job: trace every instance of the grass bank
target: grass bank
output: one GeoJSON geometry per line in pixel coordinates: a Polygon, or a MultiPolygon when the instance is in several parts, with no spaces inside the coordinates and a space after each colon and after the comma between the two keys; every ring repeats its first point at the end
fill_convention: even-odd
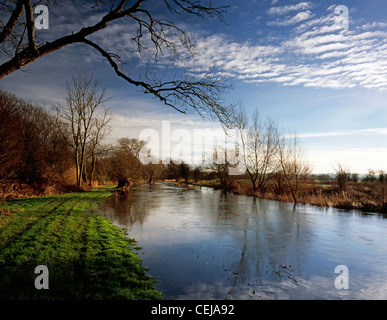
{"type": "Polygon", "coordinates": [[[87,299],[161,299],[161,293],[155,289],[155,282],[146,272],[141,260],[135,252],[136,241],[127,237],[108,220],[93,213],[98,207],[98,203],[110,196],[113,186],[97,188],[90,191],[50,196],[19,199],[9,201],[0,205],[0,299],[70,299],[74,300],[87,299]],[[34,283],[39,274],[33,273],[38,265],[46,265],[49,272],[49,289],[36,290],[34,283]]]}

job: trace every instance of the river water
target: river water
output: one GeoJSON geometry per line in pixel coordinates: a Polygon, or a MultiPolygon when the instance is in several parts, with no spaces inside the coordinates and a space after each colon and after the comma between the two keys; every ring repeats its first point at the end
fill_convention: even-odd
{"type": "Polygon", "coordinates": [[[102,204],[100,211],[102,215],[111,219],[115,224],[128,230],[128,237],[135,238],[142,249],[138,252],[145,266],[149,267],[149,274],[156,279],[165,299],[376,299],[387,299],[387,217],[379,214],[300,205],[295,207],[290,203],[258,199],[252,197],[228,194],[210,188],[192,189],[179,188],[165,182],[152,185],[140,185],[134,188],[125,196],[114,196],[102,204]]]}

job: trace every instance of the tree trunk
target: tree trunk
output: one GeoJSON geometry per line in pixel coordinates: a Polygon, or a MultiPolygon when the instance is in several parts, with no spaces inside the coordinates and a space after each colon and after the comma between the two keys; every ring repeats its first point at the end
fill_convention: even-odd
{"type": "Polygon", "coordinates": [[[80,185],[79,182],[80,171],[79,156],[79,150],[80,149],[76,148],[75,152],[75,156],[76,172],[76,182],[78,186],[80,185]]]}
{"type": "Polygon", "coordinates": [[[92,163],[90,175],[89,186],[92,186],[93,178],[94,178],[95,168],[95,161],[96,163],[95,159],[96,155],[95,154],[95,150],[93,150],[92,153],[92,163]]]}

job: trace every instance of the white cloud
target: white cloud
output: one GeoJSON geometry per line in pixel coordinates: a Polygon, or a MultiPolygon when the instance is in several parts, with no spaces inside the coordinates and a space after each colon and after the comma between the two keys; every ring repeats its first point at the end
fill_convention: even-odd
{"type": "Polygon", "coordinates": [[[352,172],[356,172],[360,174],[364,174],[368,172],[368,169],[372,168],[376,170],[387,170],[387,168],[385,160],[387,156],[387,148],[336,148],[328,147],[330,148],[308,146],[308,158],[315,168],[319,168],[317,173],[329,172],[333,172],[333,169],[339,160],[342,164],[350,164],[349,170],[352,172]]]}
{"type": "Polygon", "coordinates": [[[330,136],[330,137],[354,135],[387,135],[387,128],[370,128],[368,129],[349,130],[341,131],[320,132],[314,133],[309,133],[299,134],[298,136],[301,138],[309,138],[322,137],[326,137],[330,136]]]}
{"type": "MultiPolygon", "coordinates": [[[[308,87],[333,88],[348,88],[361,87],[371,89],[387,90],[387,80],[385,76],[387,72],[387,33],[382,23],[371,23],[355,26],[346,31],[335,25],[334,15],[331,13],[327,15],[303,21],[297,26],[291,29],[279,40],[273,40],[268,38],[264,45],[247,42],[241,43],[230,40],[224,35],[216,35],[198,40],[198,50],[201,54],[192,60],[191,70],[202,69],[210,64],[214,65],[217,69],[244,81],[251,83],[275,82],[290,86],[297,85],[308,87]]],[[[283,13],[311,6],[309,2],[303,2],[297,5],[278,7],[272,13],[283,13]]],[[[271,23],[276,24],[290,25],[298,19],[302,19],[302,15],[295,19],[297,15],[292,18],[286,18],[271,23]]],[[[312,15],[308,9],[305,17],[312,15]]]]}
{"type": "Polygon", "coordinates": [[[292,11],[306,10],[311,8],[312,6],[310,2],[303,2],[293,5],[289,5],[277,7],[271,7],[268,11],[269,14],[276,15],[282,15],[292,11]]]}
{"type": "MultiPolygon", "coordinates": [[[[318,16],[312,11],[315,5],[307,0],[296,4],[272,7],[267,11],[270,21],[266,24],[287,27],[282,38],[274,40],[268,37],[258,44],[248,42],[240,43],[231,40],[225,35],[215,35],[204,38],[196,34],[198,41],[197,50],[199,54],[189,63],[185,61],[177,62],[176,67],[188,67],[190,73],[200,74],[211,65],[215,67],[217,72],[222,72],[228,76],[237,78],[247,82],[258,83],[271,81],[287,85],[302,85],[306,87],[345,88],[359,87],[378,89],[387,89],[387,41],[386,22],[370,22],[361,24],[357,26],[352,22],[350,30],[343,30],[335,25],[334,6],[330,6],[326,15],[318,16]]],[[[112,24],[107,28],[91,38],[108,50],[112,48],[117,48],[124,61],[135,62],[137,67],[147,65],[147,55],[139,59],[136,44],[131,40],[131,36],[136,30],[136,24],[128,29],[126,25],[112,24]],[[114,38],[112,34],[121,36],[114,38]]],[[[71,7],[66,11],[74,12],[74,16],[70,16],[67,22],[61,18],[52,25],[65,29],[74,26],[74,20],[77,14],[75,8],[71,7]]],[[[90,62],[104,60],[97,52],[84,48],[89,54],[84,58],[90,62]]],[[[164,61],[169,61],[168,56],[160,57],[158,67],[164,66],[164,61]]],[[[90,16],[84,24],[90,23],[97,19],[97,16],[90,16]]],[[[135,69],[126,68],[130,75],[135,69]]],[[[274,0],[271,4],[276,5],[280,1],[274,0]]],[[[59,30],[52,28],[54,32],[64,31],[59,30]]],[[[81,12],[86,10],[83,6],[81,12]]]]}
{"type": "MultiPolygon", "coordinates": [[[[283,38],[263,38],[261,43],[245,42],[241,43],[232,40],[226,35],[221,34],[204,37],[197,35],[198,43],[197,49],[198,53],[189,64],[185,61],[176,63],[177,67],[188,67],[191,73],[199,74],[212,65],[216,68],[216,72],[222,72],[228,76],[252,83],[259,83],[271,81],[287,85],[301,85],[307,87],[340,88],[360,87],[387,90],[387,22],[369,22],[357,25],[352,22],[350,30],[343,30],[336,26],[333,12],[334,6],[329,6],[327,15],[318,16],[312,11],[314,4],[305,1],[294,5],[276,6],[269,9],[267,17],[282,16],[277,20],[268,23],[287,26],[283,38]]],[[[92,37],[94,40],[106,49],[117,48],[124,61],[134,61],[138,56],[137,47],[130,37],[136,31],[136,25],[129,28],[125,25],[113,24],[92,37]],[[113,38],[113,34],[121,36],[113,38]]],[[[77,56],[77,61],[104,61],[100,55],[86,46],[70,46],[62,57],[70,60],[77,55],[80,47],[84,53],[82,59],[77,56]]],[[[60,15],[57,21],[53,21],[53,32],[60,32],[55,27],[74,28],[74,19],[78,18],[76,7],[72,6],[66,10],[74,15],[68,15],[68,22],[60,15]]],[[[85,25],[97,19],[97,15],[88,17],[85,25]]],[[[167,57],[160,57],[158,66],[162,65],[167,57]]],[[[134,64],[129,64],[128,71],[134,73],[138,68],[129,68],[134,64]]],[[[140,66],[146,65],[147,61],[143,59],[140,66]]],[[[273,0],[272,5],[278,4],[279,0],[273,0]]],[[[43,61],[47,65],[52,60],[47,60],[43,61]]],[[[136,66],[141,63],[138,58],[136,66]]],[[[81,12],[86,10],[83,6],[81,12]]],[[[138,78],[137,73],[133,77],[138,78]]]]}
{"type": "Polygon", "coordinates": [[[311,11],[307,10],[307,11],[300,12],[295,15],[296,16],[290,17],[284,20],[268,21],[267,23],[268,25],[279,26],[287,26],[299,23],[306,20],[310,19],[312,16],[312,15],[311,11]]]}
{"type": "Polygon", "coordinates": [[[379,22],[372,22],[374,23],[369,23],[362,26],[361,28],[365,30],[366,30],[377,27],[380,28],[385,28],[387,27],[387,23],[379,22]]]}
{"type": "Polygon", "coordinates": [[[331,172],[339,159],[342,163],[351,165],[350,170],[362,174],[367,172],[369,168],[386,170],[387,166],[385,160],[387,153],[387,148],[382,146],[377,148],[378,143],[372,144],[371,141],[385,141],[387,134],[387,127],[382,127],[378,128],[374,128],[347,130],[335,130],[323,132],[302,133],[297,136],[302,139],[308,151],[308,158],[313,165],[319,171],[314,173],[331,172]],[[321,144],[321,141],[331,141],[329,146],[321,144]],[[358,141],[355,145],[351,141],[358,141]]]}

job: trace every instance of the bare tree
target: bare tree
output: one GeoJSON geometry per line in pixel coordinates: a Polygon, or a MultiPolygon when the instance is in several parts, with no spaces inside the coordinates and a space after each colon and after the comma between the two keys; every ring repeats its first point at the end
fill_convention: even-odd
{"type": "Polygon", "coordinates": [[[23,139],[21,132],[22,126],[22,118],[20,110],[20,103],[16,97],[7,93],[7,92],[0,90],[0,180],[5,179],[12,178],[20,167],[22,163],[23,139]]]}
{"type": "Polygon", "coordinates": [[[365,177],[365,181],[372,183],[374,183],[375,182],[377,178],[376,177],[376,171],[372,169],[369,169],[368,172],[367,176],[365,177]]]}
{"type": "Polygon", "coordinates": [[[138,158],[140,154],[141,149],[147,144],[147,141],[141,140],[140,140],[133,138],[123,137],[118,140],[118,147],[126,152],[132,153],[134,156],[138,158]]]}
{"type": "MultiPolygon", "coordinates": [[[[111,133],[111,128],[109,124],[112,118],[109,112],[110,109],[104,106],[103,107],[103,114],[97,115],[94,119],[94,124],[92,125],[90,137],[89,142],[90,147],[91,167],[90,172],[89,185],[91,186],[93,181],[96,165],[96,158],[98,151],[99,146],[100,146],[102,141],[111,133]]],[[[104,152],[106,148],[102,148],[99,152],[104,152]]]]}
{"type": "Polygon", "coordinates": [[[311,167],[307,159],[304,151],[296,134],[290,137],[279,133],[278,140],[278,159],[281,170],[287,184],[290,190],[294,203],[298,203],[298,196],[300,189],[308,180],[309,176],[311,172],[311,167]]]}
{"type": "Polygon", "coordinates": [[[66,87],[66,105],[58,105],[57,110],[59,122],[63,122],[67,131],[65,135],[68,139],[69,144],[73,148],[76,170],[76,180],[78,185],[81,185],[82,177],[86,160],[86,148],[90,138],[94,138],[95,142],[100,142],[102,131],[105,127],[107,119],[107,108],[103,105],[106,101],[105,96],[105,88],[101,92],[98,88],[98,82],[94,80],[93,75],[88,73],[80,73],[72,77],[72,83],[67,82],[66,87]],[[97,113],[99,108],[104,108],[105,116],[103,120],[97,120],[97,113]],[[99,130],[98,138],[96,135],[99,130]]]}
{"type": "MultiPolygon", "coordinates": [[[[222,123],[227,123],[232,114],[232,106],[224,105],[221,95],[230,88],[221,76],[214,76],[211,71],[205,72],[197,77],[187,73],[178,77],[174,74],[167,77],[156,70],[150,70],[142,77],[136,79],[128,75],[124,70],[125,61],[122,56],[118,54],[119,48],[105,48],[95,40],[91,41],[90,36],[99,34],[111,24],[121,23],[128,30],[134,29],[129,27],[133,25],[137,31],[133,33],[131,40],[140,54],[144,52],[151,52],[156,63],[161,55],[168,55],[171,66],[175,65],[176,60],[183,60],[196,54],[196,48],[188,33],[183,30],[174,22],[170,20],[156,18],[157,14],[153,11],[159,6],[151,6],[155,1],[145,0],[131,1],[127,0],[113,1],[92,1],[88,15],[101,16],[100,20],[93,24],[51,41],[41,42],[35,34],[33,16],[34,8],[38,5],[48,5],[49,1],[16,0],[18,1],[1,1],[0,6],[0,13],[7,18],[0,28],[0,53],[3,62],[0,66],[0,79],[16,71],[46,55],[61,49],[72,44],[83,44],[102,55],[110,65],[115,73],[129,83],[141,89],[144,93],[152,95],[165,104],[183,113],[190,109],[198,111],[201,115],[208,113],[219,118],[222,123]]],[[[210,2],[195,0],[165,0],[158,3],[164,6],[165,13],[174,16],[184,14],[196,16],[204,20],[211,17],[216,17],[224,22],[223,15],[229,8],[225,6],[213,7],[210,2]]],[[[119,34],[113,36],[118,38],[119,34]]]]}
{"type": "Polygon", "coordinates": [[[165,176],[165,168],[160,159],[159,162],[160,163],[152,163],[152,162],[145,165],[143,165],[143,170],[146,177],[148,181],[148,184],[150,184],[154,183],[155,180],[157,180],[161,179],[164,174],[165,176]]]}
{"type": "Polygon", "coordinates": [[[113,172],[113,178],[117,180],[126,179],[133,179],[133,180],[142,178],[143,174],[144,165],[140,161],[138,156],[141,149],[146,143],[146,141],[124,137],[119,139],[114,149],[112,158],[113,172]]]}
{"type": "Polygon", "coordinates": [[[229,148],[225,146],[218,145],[214,147],[212,157],[212,171],[214,171],[219,181],[218,187],[224,191],[229,191],[231,188],[234,176],[230,175],[230,170],[236,167],[235,152],[229,148]]]}
{"type": "Polygon", "coordinates": [[[260,119],[258,111],[255,111],[249,121],[243,109],[241,107],[235,118],[235,124],[239,132],[239,139],[242,158],[254,192],[265,186],[273,174],[276,170],[278,166],[275,156],[277,152],[277,125],[274,121],[270,119],[263,121],[260,119]]]}
{"type": "Polygon", "coordinates": [[[182,179],[184,179],[185,184],[188,184],[188,180],[191,172],[192,170],[190,166],[183,161],[179,166],[180,172],[180,176],[181,174],[182,179]]]}
{"type": "Polygon", "coordinates": [[[336,181],[340,192],[346,192],[348,188],[348,182],[350,177],[350,173],[349,169],[345,168],[343,164],[339,162],[337,162],[337,164],[335,168],[334,168],[336,175],[336,181]]]}
{"type": "Polygon", "coordinates": [[[378,174],[379,172],[378,181],[382,184],[384,184],[386,181],[386,175],[384,171],[385,170],[379,170],[378,174]]]}
{"type": "Polygon", "coordinates": [[[59,182],[64,183],[63,175],[69,168],[69,148],[66,142],[56,124],[55,116],[47,112],[38,105],[27,103],[20,99],[3,91],[0,91],[0,179],[16,179],[28,182],[59,182]]]}
{"type": "Polygon", "coordinates": [[[359,174],[354,172],[355,173],[351,173],[351,181],[355,183],[357,183],[359,180],[359,174]]]}

